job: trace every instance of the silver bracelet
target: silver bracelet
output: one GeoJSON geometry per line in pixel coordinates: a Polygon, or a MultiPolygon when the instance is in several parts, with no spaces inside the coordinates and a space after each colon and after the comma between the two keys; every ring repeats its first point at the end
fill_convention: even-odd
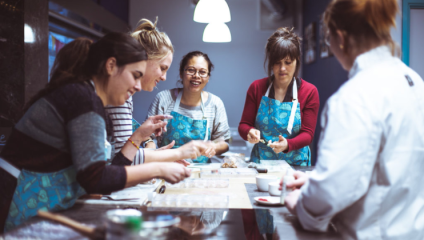
{"type": "Polygon", "coordinates": [[[153,142],[153,140],[151,139],[149,139],[147,140],[142,143],[142,146],[144,149],[149,142],[153,142]]]}

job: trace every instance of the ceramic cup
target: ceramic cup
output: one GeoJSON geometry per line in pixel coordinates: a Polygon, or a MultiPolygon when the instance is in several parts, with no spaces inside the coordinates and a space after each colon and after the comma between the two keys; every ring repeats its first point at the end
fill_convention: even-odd
{"type": "Polygon", "coordinates": [[[278,182],[270,182],[269,185],[269,190],[268,190],[270,195],[273,196],[279,196],[281,195],[281,191],[279,190],[280,184],[279,180],[278,182]]]}
{"type": "Polygon", "coordinates": [[[274,182],[279,180],[279,177],[275,176],[263,175],[260,175],[256,176],[256,183],[258,190],[263,192],[267,192],[269,187],[268,185],[270,182],[274,182]]]}

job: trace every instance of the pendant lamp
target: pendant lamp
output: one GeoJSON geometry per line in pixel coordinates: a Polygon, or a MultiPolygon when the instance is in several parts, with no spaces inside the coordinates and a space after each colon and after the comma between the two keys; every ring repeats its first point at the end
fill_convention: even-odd
{"type": "Polygon", "coordinates": [[[231,21],[231,17],[229,8],[227,2],[224,0],[200,0],[197,4],[194,13],[193,21],[201,23],[222,22],[223,23],[231,21]]]}
{"type": "Polygon", "coordinates": [[[230,31],[228,27],[225,23],[209,23],[205,28],[203,35],[203,41],[206,42],[231,42],[231,35],[230,31]]]}

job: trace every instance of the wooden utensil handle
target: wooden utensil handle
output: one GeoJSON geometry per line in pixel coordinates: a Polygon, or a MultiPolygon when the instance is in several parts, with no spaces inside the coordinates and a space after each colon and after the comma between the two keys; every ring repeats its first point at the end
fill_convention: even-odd
{"type": "Polygon", "coordinates": [[[62,215],[56,214],[50,212],[44,211],[40,211],[40,210],[36,213],[42,218],[58,222],[73,229],[74,230],[90,238],[95,239],[99,237],[95,227],[92,227],[86,226],[80,223],[62,215]]]}

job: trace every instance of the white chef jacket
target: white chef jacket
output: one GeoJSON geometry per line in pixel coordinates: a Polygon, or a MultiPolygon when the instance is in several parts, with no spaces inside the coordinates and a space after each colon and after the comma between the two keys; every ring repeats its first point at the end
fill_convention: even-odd
{"type": "Polygon", "coordinates": [[[388,46],[381,46],[357,57],[349,74],[349,79],[328,101],[322,115],[322,131],[320,138],[317,164],[308,181],[301,189],[301,194],[296,207],[298,218],[304,228],[308,230],[325,231],[332,220],[345,239],[424,239],[424,83],[420,76],[391,54],[388,46]]]}

